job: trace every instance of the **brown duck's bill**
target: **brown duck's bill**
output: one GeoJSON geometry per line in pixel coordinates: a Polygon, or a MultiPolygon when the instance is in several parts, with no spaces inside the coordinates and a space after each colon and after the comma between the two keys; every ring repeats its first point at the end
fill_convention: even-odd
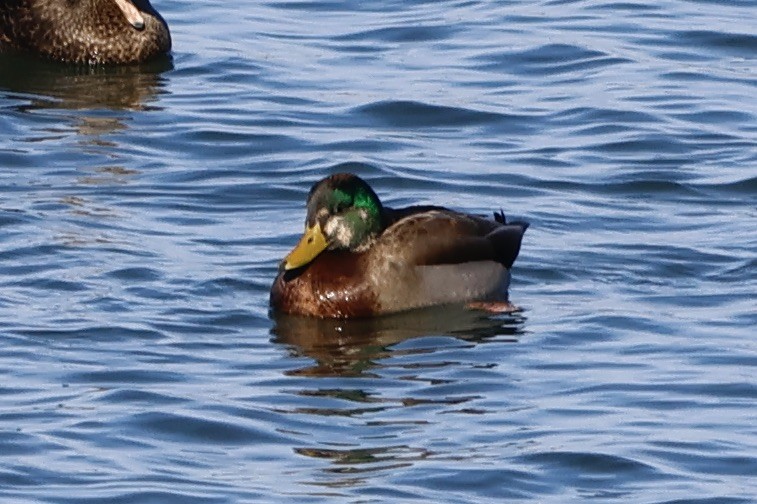
{"type": "Polygon", "coordinates": [[[144,17],[132,2],[131,0],[114,0],[118,7],[122,12],[128,22],[135,28],[139,30],[143,29],[145,25],[144,17]]]}
{"type": "Polygon", "coordinates": [[[321,252],[327,248],[328,244],[319,224],[317,223],[311,227],[307,227],[300,241],[290,253],[285,258],[283,262],[283,270],[289,270],[301,267],[309,263],[317,257],[321,252]]]}

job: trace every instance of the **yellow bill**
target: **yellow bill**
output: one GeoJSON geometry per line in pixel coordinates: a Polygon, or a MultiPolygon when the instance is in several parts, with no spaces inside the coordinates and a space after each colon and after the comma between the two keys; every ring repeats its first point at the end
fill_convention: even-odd
{"type": "Polygon", "coordinates": [[[313,227],[307,227],[300,241],[290,253],[285,258],[283,262],[284,270],[291,270],[305,265],[309,263],[328,246],[326,239],[321,229],[320,224],[316,223],[313,227]]]}

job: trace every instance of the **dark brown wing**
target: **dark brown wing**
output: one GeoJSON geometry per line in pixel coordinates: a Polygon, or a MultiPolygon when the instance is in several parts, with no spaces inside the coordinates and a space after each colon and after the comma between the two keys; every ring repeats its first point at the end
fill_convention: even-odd
{"type": "Polygon", "coordinates": [[[431,205],[416,205],[402,208],[396,208],[383,207],[385,228],[387,228],[404,218],[414,215],[432,211],[453,212],[453,211],[444,207],[431,205]]]}
{"type": "Polygon", "coordinates": [[[522,237],[528,224],[522,223],[507,224],[471,215],[463,214],[439,207],[410,207],[409,209],[393,210],[395,216],[401,216],[385,230],[377,242],[378,252],[385,255],[388,259],[416,265],[455,264],[476,261],[490,260],[502,263],[505,267],[510,268],[518,254],[522,237]]]}

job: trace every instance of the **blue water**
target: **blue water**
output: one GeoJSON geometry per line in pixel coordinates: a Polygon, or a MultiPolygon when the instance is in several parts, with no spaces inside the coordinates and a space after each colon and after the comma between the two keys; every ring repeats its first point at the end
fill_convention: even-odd
{"type": "Polygon", "coordinates": [[[174,59],[134,68],[86,70],[0,55],[0,501],[13,503],[454,502],[748,503],[757,501],[757,22],[754,1],[573,1],[509,2],[446,1],[188,2],[153,0],[172,28],[174,59]],[[334,171],[354,171],[369,181],[388,205],[441,204],[477,214],[498,210],[532,222],[513,272],[510,300],[524,310],[513,316],[488,316],[459,309],[432,309],[382,319],[349,323],[268,317],[268,291],[278,264],[302,231],[306,192],[314,181],[334,171]]]}

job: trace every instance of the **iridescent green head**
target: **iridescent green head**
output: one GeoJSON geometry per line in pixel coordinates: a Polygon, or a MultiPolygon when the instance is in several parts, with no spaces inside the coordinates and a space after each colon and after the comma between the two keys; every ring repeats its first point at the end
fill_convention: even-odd
{"type": "Polygon", "coordinates": [[[284,260],[283,267],[287,270],[307,265],[325,249],[359,251],[369,246],[372,241],[383,229],[383,208],[378,197],[368,184],[360,178],[352,174],[335,174],[320,181],[312,187],[308,196],[305,234],[297,245],[284,260]]]}

